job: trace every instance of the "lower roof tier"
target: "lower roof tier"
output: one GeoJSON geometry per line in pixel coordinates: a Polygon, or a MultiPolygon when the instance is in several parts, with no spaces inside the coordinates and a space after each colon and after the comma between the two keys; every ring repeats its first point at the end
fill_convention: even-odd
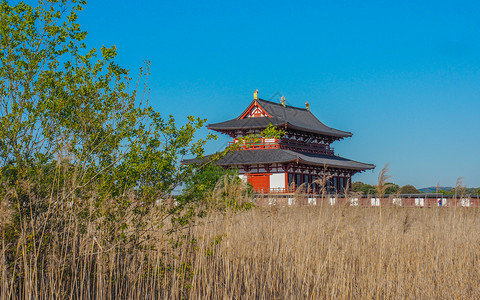
{"type": "MultiPolygon", "coordinates": [[[[336,156],[326,155],[320,154],[299,152],[291,150],[281,149],[262,149],[260,150],[239,150],[228,154],[223,158],[219,160],[216,164],[222,166],[233,166],[259,164],[290,163],[295,162],[310,165],[324,166],[332,168],[338,168],[359,171],[374,169],[376,165],[363,163],[336,156]]],[[[199,162],[193,159],[183,161],[187,164],[199,162]]]]}

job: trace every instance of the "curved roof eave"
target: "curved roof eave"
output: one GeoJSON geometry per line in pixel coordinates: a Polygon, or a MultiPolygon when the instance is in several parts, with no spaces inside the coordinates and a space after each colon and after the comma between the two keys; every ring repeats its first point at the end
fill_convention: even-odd
{"type": "MultiPolygon", "coordinates": [[[[350,160],[348,161],[351,162],[361,164],[364,166],[362,167],[358,166],[358,167],[349,166],[345,166],[332,164],[328,164],[329,167],[333,167],[341,169],[352,169],[362,171],[374,169],[376,166],[372,164],[367,164],[350,160]]],[[[304,162],[302,163],[314,165],[321,166],[325,165],[325,163],[317,163],[306,160],[299,158],[299,162],[304,162]]]]}
{"type": "Polygon", "coordinates": [[[321,155],[284,149],[266,149],[262,150],[250,150],[236,151],[216,163],[224,166],[229,165],[263,164],[280,163],[284,163],[299,162],[312,165],[321,166],[328,165],[326,166],[343,169],[357,170],[361,171],[375,168],[374,164],[368,164],[352,160],[337,156],[321,155]]]}
{"type": "MultiPolygon", "coordinates": [[[[327,167],[342,169],[351,170],[364,171],[373,169],[377,166],[370,164],[364,164],[365,166],[366,167],[361,167],[345,166],[333,164],[327,164],[327,167]]],[[[299,158],[299,159],[286,160],[276,161],[270,161],[268,162],[269,164],[274,163],[284,163],[297,162],[297,161],[302,163],[307,164],[319,166],[323,166],[326,164],[324,163],[317,163],[305,160],[299,158]]],[[[217,164],[222,166],[233,165],[249,165],[253,163],[218,163],[217,164]]],[[[256,163],[253,164],[263,164],[260,162],[256,163]]],[[[363,164],[364,163],[359,163],[359,164],[363,164]]]]}
{"type": "Polygon", "coordinates": [[[353,133],[339,130],[332,128],[328,128],[332,131],[330,132],[328,132],[311,129],[305,128],[292,124],[288,122],[287,124],[287,128],[289,127],[293,129],[299,130],[306,131],[319,134],[331,136],[344,138],[353,136],[353,133]]]}
{"type": "MultiPolygon", "coordinates": [[[[232,119],[228,121],[218,123],[208,124],[207,128],[214,130],[229,130],[252,129],[259,129],[266,128],[270,124],[277,126],[281,126],[285,125],[289,128],[301,131],[304,131],[321,135],[334,137],[339,138],[351,137],[353,133],[330,128],[328,127],[329,131],[316,130],[311,128],[307,128],[293,124],[289,122],[282,121],[277,118],[269,118],[261,120],[264,122],[259,122],[255,125],[253,121],[246,119],[232,119]],[[240,125],[243,123],[248,123],[244,125],[240,125]],[[231,124],[229,127],[229,123],[231,124]]],[[[258,117],[256,121],[260,121],[258,117]]]]}

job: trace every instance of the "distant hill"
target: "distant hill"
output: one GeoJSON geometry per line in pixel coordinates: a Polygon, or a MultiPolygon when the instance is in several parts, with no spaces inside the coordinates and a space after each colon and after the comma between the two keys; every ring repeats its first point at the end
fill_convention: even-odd
{"type": "MultiPolygon", "coordinates": [[[[437,188],[436,186],[432,186],[430,187],[423,188],[417,189],[420,191],[426,193],[435,193],[437,190],[437,188]]],[[[448,191],[455,188],[451,187],[448,187],[440,186],[439,188],[438,186],[438,190],[448,191]]]]}
{"type": "MultiPolygon", "coordinates": [[[[471,188],[459,189],[458,192],[459,194],[474,195],[480,195],[480,187],[473,187],[475,188],[471,188]]],[[[449,195],[453,195],[455,192],[455,188],[453,187],[439,187],[439,191],[442,191],[444,194],[449,195]]],[[[431,186],[433,187],[428,187],[419,189],[419,191],[423,192],[424,193],[435,193],[437,189],[437,187],[431,186]]]]}

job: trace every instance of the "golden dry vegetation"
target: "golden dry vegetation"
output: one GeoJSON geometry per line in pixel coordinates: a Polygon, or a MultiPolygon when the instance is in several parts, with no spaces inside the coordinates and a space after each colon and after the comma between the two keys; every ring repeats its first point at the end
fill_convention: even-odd
{"type": "MultiPolygon", "coordinates": [[[[479,260],[480,256],[480,212],[476,209],[449,208],[429,209],[337,207],[296,206],[292,207],[257,208],[237,213],[213,213],[197,225],[166,235],[167,227],[149,232],[157,238],[149,239],[147,245],[133,245],[120,249],[113,244],[105,249],[100,227],[93,225],[83,233],[74,226],[64,229],[49,249],[50,256],[41,258],[27,255],[17,261],[17,274],[8,273],[12,268],[5,265],[5,257],[0,261],[2,284],[0,293],[2,298],[63,298],[86,299],[132,298],[151,299],[159,298],[248,299],[370,299],[374,298],[441,299],[480,298],[479,260]]],[[[26,252],[30,250],[19,240],[17,250],[26,252]]]]}
{"type": "Polygon", "coordinates": [[[211,229],[205,229],[205,233],[209,232],[224,235],[224,239],[211,258],[202,257],[195,265],[191,295],[218,298],[234,298],[238,297],[253,298],[346,298],[350,299],[373,298],[408,298],[439,299],[478,298],[480,294],[479,258],[480,254],[479,212],[475,209],[404,209],[394,208],[386,209],[335,207],[298,207],[278,209],[259,209],[244,213],[228,220],[210,224],[211,229]]]}

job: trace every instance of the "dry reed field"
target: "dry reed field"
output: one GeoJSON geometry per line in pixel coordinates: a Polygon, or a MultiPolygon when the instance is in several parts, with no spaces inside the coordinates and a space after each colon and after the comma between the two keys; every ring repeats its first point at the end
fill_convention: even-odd
{"type": "Polygon", "coordinates": [[[210,231],[225,235],[212,257],[201,257],[195,264],[191,295],[195,297],[215,298],[316,299],[369,299],[376,298],[441,299],[480,298],[479,258],[480,252],[479,211],[469,209],[368,209],[343,207],[325,208],[298,207],[279,209],[254,210],[224,221],[209,224],[204,230],[204,236],[210,231]]]}
{"type": "Polygon", "coordinates": [[[1,298],[46,299],[91,299],[134,298],[139,299],[178,298],[207,299],[369,299],[375,298],[438,299],[471,299],[480,297],[480,281],[479,270],[480,214],[477,209],[448,208],[430,209],[400,208],[363,208],[342,206],[322,207],[297,206],[293,207],[254,208],[248,211],[236,212],[212,213],[195,225],[167,235],[168,228],[159,228],[148,233],[152,237],[143,244],[124,243],[121,248],[112,243],[109,247],[101,238],[106,229],[93,223],[84,232],[73,223],[60,231],[48,248],[48,255],[44,257],[35,256],[36,251],[19,240],[15,250],[21,253],[14,261],[16,268],[6,264],[5,250],[1,260],[1,298]]]}
{"type": "MultiPolygon", "coordinates": [[[[0,0],[0,299],[354,299],[480,299],[480,224],[479,199],[468,198],[461,177],[456,182],[454,196],[447,199],[398,198],[402,191],[389,182],[388,163],[379,173],[378,184],[348,191],[355,183],[342,181],[343,191],[338,190],[332,174],[339,168],[352,173],[371,167],[351,167],[334,164],[314,167],[315,172],[304,166],[287,163],[285,171],[275,170],[273,161],[264,165],[267,173],[279,171],[317,175],[313,183],[290,180],[290,185],[280,191],[285,202],[274,206],[269,195],[255,195],[253,187],[239,177],[239,170],[223,168],[218,160],[261,139],[290,137],[289,129],[315,136],[318,152],[331,142],[346,136],[285,124],[239,128],[231,145],[211,155],[206,155],[206,144],[218,137],[205,131],[206,119],[186,114],[191,110],[184,103],[180,120],[169,114],[169,105],[179,104],[165,97],[153,97],[155,105],[150,104],[150,96],[159,95],[148,82],[156,82],[148,60],[137,70],[116,64],[117,49],[114,45],[91,48],[87,44],[87,32],[82,30],[79,15],[87,1],[12,1],[0,0]],[[393,205],[438,207],[408,208],[393,205]],[[328,192],[343,193],[333,197],[328,192]]],[[[250,172],[244,165],[242,174],[264,174],[260,167],[250,172]]],[[[246,164],[264,164],[255,158],[246,164]]],[[[209,97],[205,107],[214,105],[209,97]]],[[[309,151],[301,146],[295,152],[309,151]]]]}

